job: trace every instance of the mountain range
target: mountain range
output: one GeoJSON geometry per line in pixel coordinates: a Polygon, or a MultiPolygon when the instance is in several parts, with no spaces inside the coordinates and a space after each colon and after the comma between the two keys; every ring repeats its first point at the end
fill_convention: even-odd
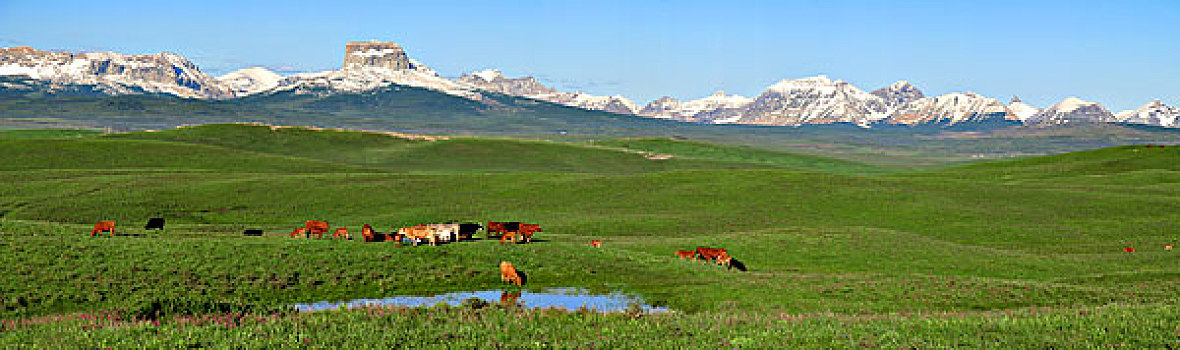
{"type": "Polygon", "coordinates": [[[868,93],[847,82],[823,76],[780,80],[753,98],[719,92],[697,100],[681,101],[666,95],[642,106],[623,96],[600,96],[579,92],[564,92],[545,85],[531,77],[508,78],[496,70],[485,70],[448,79],[410,57],[400,45],[390,42],[349,42],[345,48],[345,56],[341,69],[283,76],[262,67],[245,68],[216,78],[201,71],[197,65],[178,54],[128,55],[110,52],[76,53],[42,51],[29,47],[0,48],[0,92],[0,96],[35,96],[170,95],[189,99],[226,100],[272,96],[299,96],[320,97],[358,95],[395,87],[419,88],[471,101],[485,109],[506,107],[497,95],[513,96],[594,111],[705,124],[738,124],[780,126],[797,126],[817,124],[847,124],[869,127],[876,125],[957,125],[967,123],[1007,122],[1040,125],[1056,125],[1072,123],[1127,123],[1179,128],[1180,108],[1153,101],[1138,109],[1113,114],[1098,103],[1070,97],[1042,110],[1014,98],[1007,103],[967,91],[927,97],[919,88],[904,80],[868,93]]]}

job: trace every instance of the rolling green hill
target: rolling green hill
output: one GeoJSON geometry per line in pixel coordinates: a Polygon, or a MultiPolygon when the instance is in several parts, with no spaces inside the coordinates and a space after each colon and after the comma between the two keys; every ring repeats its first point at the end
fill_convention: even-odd
{"type": "MultiPolygon", "coordinates": [[[[581,143],[475,138],[423,141],[370,133],[238,125],[215,125],[154,132],[102,135],[0,133],[0,154],[16,159],[0,168],[0,265],[11,267],[0,279],[0,318],[17,319],[108,309],[129,315],[167,305],[167,315],[244,312],[268,314],[290,303],[502,288],[496,264],[505,259],[529,274],[528,288],[576,288],[634,293],[677,313],[595,321],[597,329],[624,332],[668,331],[614,345],[636,347],[676,344],[680,331],[701,339],[789,345],[875,344],[925,346],[1045,346],[1135,344],[1150,347],[1176,341],[1174,333],[1180,290],[1180,256],[1162,247],[1180,242],[1173,223],[1180,220],[1180,181],[1173,181],[1178,148],[1121,147],[920,172],[877,174],[879,169],[845,161],[673,139],[626,139],[581,143]],[[287,238],[284,234],[307,219],[325,219],[335,227],[371,224],[380,231],[413,224],[448,221],[516,220],[540,223],[545,230],[532,245],[503,245],[487,240],[422,247],[287,238]],[[673,251],[698,246],[725,247],[750,270],[744,273],[675,258],[673,251]],[[103,219],[118,220],[123,235],[90,239],[88,225],[103,219]],[[146,232],[138,226],[154,215],[170,220],[166,232],[146,232]],[[1137,329],[1135,339],[1093,329],[1137,329]],[[243,228],[265,229],[267,237],[241,237],[243,228]],[[642,153],[673,154],[671,160],[646,159],[642,153]],[[912,332],[905,327],[934,327],[942,333],[912,332]],[[593,238],[605,242],[601,250],[585,246],[593,238]],[[808,340],[783,337],[809,333],[808,340]]],[[[556,340],[598,317],[578,314],[533,314],[494,308],[486,310],[389,311],[391,315],[432,315],[430,319],[377,317],[376,311],[331,311],[318,316],[280,316],[239,328],[261,334],[257,344],[289,344],[280,327],[310,327],[305,336],[326,339],[378,332],[394,322],[423,346],[443,344],[441,338],[411,336],[457,319],[481,320],[502,327],[521,327],[523,319],[547,319],[556,340]],[[349,327],[326,327],[316,322],[342,322],[349,327]]],[[[62,316],[0,334],[0,343],[42,345],[66,342],[134,344],[142,329],[178,343],[199,335],[217,345],[241,340],[216,327],[163,320],[160,325],[81,329],[89,322],[62,316]]],[[[354,336],[367,344],[389,341],[376,335],[354,336]]],[[[528,346],[525,338],[503,338],[504,344],[528,346]]],[[[472,342],[469,332],[455,331],[455,341],[472,342]]]]}

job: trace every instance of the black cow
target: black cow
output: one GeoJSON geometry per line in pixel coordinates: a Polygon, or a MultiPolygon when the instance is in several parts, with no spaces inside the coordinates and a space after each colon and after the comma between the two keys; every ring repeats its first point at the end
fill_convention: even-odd
{"type": "Polygon", "coordinates": [[[477,231],[484,227],[480,224],[474,223],[463,223],[459,225],[459,236],[465,239],[471,239],[477,231]]]}
{"type": "Polygon", "coordinates": [[[253,229],[246,229],[243,234],[246,236],[262,236],[263,234],[263,230],[253,229]]]}
{"type": "Polygon", "coordinates": [[[165,218],[150,218],[145,226],[145,230],[149,230],[156,229],[163,230],[165,225],[165,218]]]}
{"type": "Polygon", "coordinates": [[[519,231],[519,228],[521,223],[519,222],[506,222],[502,225],[504,225],[504,230],[510,232],[515,232],[519,231]]]}

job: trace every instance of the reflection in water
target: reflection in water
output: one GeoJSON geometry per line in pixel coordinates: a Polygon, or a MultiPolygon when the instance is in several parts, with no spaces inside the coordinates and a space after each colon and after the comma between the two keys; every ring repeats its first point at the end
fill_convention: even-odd
{"type": "Polygon", "coordinates": [[[517,305],[519,299],[522,293],[521,291],[510,292],[508,291],[502,291],[500,298],[500,304],[506,306],[513,305],[513,306],[517,305]]]}
{"type": "Polygon", "coordinates": [[[585,308],[603,312],[622,312],[635,305],[645,312],[668,312],[667,308],[648,305],[643,303],[642,299],[618,293],[603,295],[591,295],[580,289],[568,288],[546,290],[542,292],[494,290],[450,293],[431,296],[397,296],[379,299],[361,299],[338,302],[321,302],[293,305],[299,311],[317,311],[335,309],[341,307],[388,306],[421,307],[443,304],[459,307],[465,299],[478,298],[491,303],[498,301],[504,305],[515,305],[528,308],[563,308],[571,310],[585,308]]]}

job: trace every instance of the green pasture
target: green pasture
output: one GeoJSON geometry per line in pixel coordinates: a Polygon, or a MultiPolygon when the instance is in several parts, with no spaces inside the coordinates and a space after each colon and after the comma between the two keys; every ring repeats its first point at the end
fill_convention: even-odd
{"type": "Polygon", "coordinates": [[[147,133],[0,137],[0,155],[17,161],[0,163],[0,263],[8,267],[0,280],[0,317],[10,324],[0,335],[1,343],[50,346],[62,344],[183,346],[199,339],[204,344],[329,344],[471,345],[490,340],[509,347],[624,347],[648,344],[735,346],[780,345],[900,347],[1106,345],[1176,345],[1180,338],[1174,302],[1180,301],[1180,251],[1164,251],[1164,245],[1179,243],[1180,148],[1123,147],[911,173],[841,160],[674,139],[625,139],[587,143],[475,138],[423,141],[366,133],[219,125],[147,133]],[[529,289],[577,287],[597,292],[622,291],[677,311],[668,315],[543,314],[501,309],[400,311],[379,315],[358,311],[289,316],[237,327],[136,323],[135,316],[166,304],[165,317],[233,312],[272,315],[291,303],[503,288],[496,263],[506,259],[529,274],[529,289]],[[285,234],[309,218],[358,231],[363,223],[384,231],[403,225],[449,221],[521,221],[541,223],[545,230],[533,244],[503,245],[488,239],[417,248],[390,244],[289,238],[285,234]],[[675,258],[674,251],[703,245],[726,248],[749,270],[744,272],[675,258]],[[114,311],[131,324],[63,335],[78,327],[78,315],[114,311]],[[89,237],[89,228],[97,220],[118,220],[121,236],[89,237]],[[423,336],[431,319],[468,320],[438,329],[452,337],[423,336]],[[484,334],[484,329],[533,328],[538,336],[484,334]],[[597,339],[574,339],[589,323],[609,333],[597,339]],[[147,217],[167,217],[166,231],[143,231],[147,217]],[[241,237],[245,228],[265,229],[265,237],[241,237]],[[672,159],[647,159],[644,154],[673,154],[672,159]],[[585,245],[594,238],[605,242],[600,250],[585,245]],[[387,324],[398,331],[379,332],[387,324]]]}

